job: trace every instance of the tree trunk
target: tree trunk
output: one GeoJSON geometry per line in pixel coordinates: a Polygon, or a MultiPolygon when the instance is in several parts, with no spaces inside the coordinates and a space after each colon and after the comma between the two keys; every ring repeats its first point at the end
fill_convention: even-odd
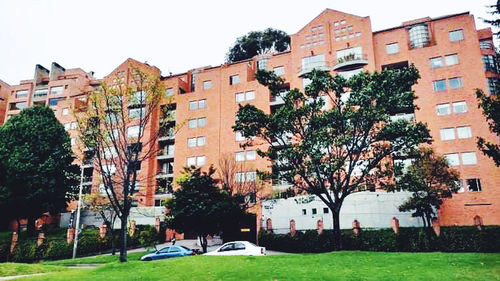
{"type": "Polygon", "coordinates": [[[19,217],[16,218],[17,226],[17,231],[18,235],[20,234],[21,230],[21,221],[19,217]]]}
{"type": "Polygon", "coordinates": [[[207,240],[206,235],[200,235],[198,236],[202,249],[203,253],[206,253],[207,251],[207,240]]]}
{"type": "Polygon", "coordinates": [[[121,230],[120,234],[122,243],[120,250],[120,262],[126,262],[127,260],[127,222],[128,216],[123,215],[120,219],[121,219],[121,230]]]}
{"type": "Polygon", "coordinates": [[[31,237],[36,235],[36,226],[35,224],[36,218],[32,217],[28,217],[27,220],[27,236],[31,237]]]}
{"type": "Polygon", "coordinates": [[[333,235],[334,241],[333,239],[334,245],[333,243],[334,251],[337,251],[342,250],[343,246],[342,245],[342,240],[340,228],[340,216],[339,212],[335,211],[332,210],[333,226],[333,235]]]}

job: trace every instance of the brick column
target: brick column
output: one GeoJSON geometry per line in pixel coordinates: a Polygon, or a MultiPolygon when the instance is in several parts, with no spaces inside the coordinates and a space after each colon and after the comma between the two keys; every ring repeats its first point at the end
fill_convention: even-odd
{"type": "Polygon", "coordinates": [[[290,233],[293,237],[296,233],[296,224],[295,220],[291,219],[293,220],[290,220],[290,233]]]}
{"type": "Polygon", "coordinates": [[[39,232],[37,242],[37,246],[41,246],[43,243],[45,239],[45,236],[43,232],[39,232]]]}
{"type": "Polygon", "coordinates": [[[393,217],[391,221],[391,226],[395,234],[398,234],[399,228],[399,220],[395,217],[393,217]]]}
{"type": "Polygon", "coordinates": [[[358,235],[360,231],[360,225],[359,221],[355,219],[352,224],[353,228],[353,233],[356,235],[358,235]]]}
{"type": "Polygon", "coordinates": [[[130,236],[134,236],[136,229],[136,222],[135,220],[131,220],[130,223],[129,230],[129,234],[130,236]]]}
{"type": "Polygon", "coordinates": [[[13,232],[12,235],[11,246],[10,251],[12,254],[14,250],[18,240],[18,234],[17,232],[13,232]]]}
{"type": "Polygon", "coordinates": [[[107,233],[107,225],[104,224],[100,226],[99,229],[99,234],[100,238],[105,238],[107,233]]]}
{"type": "Polygon", "coordinates": [[[320,236],[323,232],[323,222],[322,220],[318,220],[317,223],[317,231],[320,236]]]}
{"type": "Polygon", "coordinates": [[[68,244],[73,242],[75,234],[75,229],[73,228],[68,228],[67,233],[67,242],[68,244]]]}
{"type": "Polygon", "coordinates": [[[160,226],[161,222],[159,217],[158,216],[155,220],[155,227],[158,233],[160,232],[160,226]]]}
{"type": "Polygon", "coordinates": [[[439,218],[433,218],[432,221],[432,227],[436,235],[439,236],[440,234],[440,223],[438,219],[439,218]]]}

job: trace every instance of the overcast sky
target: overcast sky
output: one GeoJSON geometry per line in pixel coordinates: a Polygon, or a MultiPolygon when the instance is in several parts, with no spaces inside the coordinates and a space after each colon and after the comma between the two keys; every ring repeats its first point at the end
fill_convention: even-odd
{"type": "Polygon", "coordinates": [[[193,68],[209,65],[218,65],[224,62],[224,56],[237,37],[241,36],[252,30],[260,30],[271,27],[283,30],[290,34],[294,34],[326,8],[334,9],[361,16],[370,16],[373,30],[379,30],[400,25],[402,22],[427,16],[434,17],[469,11],[475,16],[477,28],[487,27],[479,17],[489,18],[486,6],[497,2],[493,0],[366,0],[333,1],[313,0],[302,1],[296,0],[206,1],[162,1],[142,0],[100,1],[88,0],[84,1],[0,0],[0,79],[10,84],[18,84],[21,79],[32,79],[35,64],[40,64],[48,68],[53,60],[66,68],[81,68],[87,71],[94,71],[99,78],[108,74],[123,61],[130,57],[159,67],[164,75],[183,72],[193,68]]]}

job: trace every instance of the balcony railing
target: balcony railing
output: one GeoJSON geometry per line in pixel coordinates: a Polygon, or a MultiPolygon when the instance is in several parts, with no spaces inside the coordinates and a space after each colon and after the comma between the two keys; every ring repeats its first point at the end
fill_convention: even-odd
{"type": "Polygon", "coordinates": [[[298,76],[300,77],[306,74],[311,72],[312,70],[317,69],[315,70],[330,71],[331,69],[329,63],[325,61],[317,61],[319,62],[314,62],[303,65],[298,69],[298,76]]]}
{"type": "Polygon", "coordinates": [[[165,170],[163,171],[161,171],[157,173],[156,178],[159,179],[166,179],[170,177],[173,177],[173,171],[165,170]]]}
{"type": "Polygon", "coordinates": [[[498,69],[495,65],[485,64],[485,71],[489,72],[498,73],[498,69]]]}
{"type": "Polygon", "coordinates": [[[348,69],[350,70],[358,68],[364,65],[368,64],[368,56],[365,54],[349,54],[349,55],[336,59],[334,63],[333,70],[348,69]]]}
{"type": "Polygon", "coordinates": [[[174,152],[173,150],[169,151],[168,149],[162,149],[158,151],[157,158],[158,160],[169,159],[174,157],[174,152]]]}

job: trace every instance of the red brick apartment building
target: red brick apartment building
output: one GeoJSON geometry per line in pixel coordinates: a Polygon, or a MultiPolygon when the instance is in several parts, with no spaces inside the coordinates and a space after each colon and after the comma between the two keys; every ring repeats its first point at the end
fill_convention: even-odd
{"type": "MultiPolygon", "coordinates": [[[[270,164],[256,155],[254,148],[243,149],[239,146],[243,139],[231,130],[239,104],[250,103],[268,112],[283,102],[278,98],[270,98],[269,91],[255,80],[256,69],[272,70],[289,82],[290,88],[303,88],[308,81],[301,76],[315,68],[328,70],[332,73],[349,77],[361,71],[378,71],[398,68],[413,64],[420,70],[421,78],[414,88],[418,97],[416,102],[419,109],[415,112],[404,113],[394,118],[414,119],[427,123],[433,137],[436,151],[445,155],[461,174],[462,190],[445,203],[438,214],[443,225],[472,225],[474,216],[480,216],[485,225],[500,225],[500,169],[477,149],[475,142],[478,135],[497,142],[499,138],[490,133],[481,111],[477,106],[474,89],[479,88],[491,91],[500,77],[493,58],[495,54],[491,31],[487,29],[477,30],[472,14],[464,13],[434,18],[424,18],[405,22],[400,26],[373,32],[369,17],[362,17],[327,9],[291,37],[291,51],[260,56],[240,62],[213,67],[204,67],[162,78],[167,89],[167,95],[173,96],[176,122],[184,124],[175,135],[164,135],[157,141],[162,153],[141,166],[141,177],[148,180],[140,183],[138,206],[154,206],[166,195],[156,187],[170,184],[187,164],[207,167],[212,164],[217,168],[222,157],[233,157],[245,167],[237,177],[243,180],[254,180],[255,170],[270,170],[270,164]]],[[[0,81],[0,110],[0,118],[5,110],[5,120],[26,107],[43,104],[53,107],[57,117],[75,140],[76,124],[70,110],[86,103],[86,94],[100,81],[80,69],[65,69],[54,62],[50,71],[37,64],[34,79],[21,81],[19,85],[10,86],[0,81]]],[[[107,80],[122,75],[128,82],[131,66],[135,65],[160,73],[158,68],[129,59],[103,79],[107,80]]],[[[91,163],[85,163],[85,185],[95,192],[99,189],[91,163]]],[[[152,121],[151,130],[158,129],[159,113],[152,121]]],[[[267,192],[279,190],[283,185],[271,185],[267,192]]]]}

